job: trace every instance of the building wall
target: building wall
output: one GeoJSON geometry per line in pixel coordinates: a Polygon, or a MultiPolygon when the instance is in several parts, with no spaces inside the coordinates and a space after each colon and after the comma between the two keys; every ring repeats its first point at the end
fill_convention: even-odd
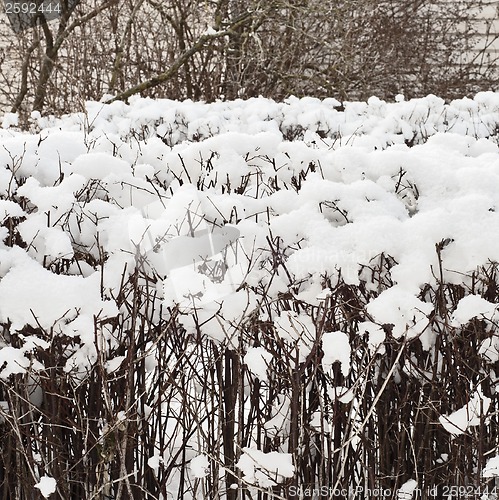
{"type": "MultiPolygon", "coordinates": [[[[499,58],[499,0],[482,0],[482,8],[468,9],[468,19],[463,22],[463,30],[470,27],[476,31],[477,35],[474,41],[474,45],[470,46],[470,52],[475,55],[479,52],[485,51],[485,56],[492,60],[499,58]]],[[[447,2],[453,0],[446,0],[447,2]]]]}

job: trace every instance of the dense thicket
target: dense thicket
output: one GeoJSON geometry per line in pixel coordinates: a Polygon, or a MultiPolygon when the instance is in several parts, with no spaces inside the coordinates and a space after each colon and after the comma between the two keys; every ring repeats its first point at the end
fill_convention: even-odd
{"type": "Polygon", "coordinates": [[[494,52],[490,50],[497,36],[493,28],[489,2],[474,0],[439,2],[424,0],[401,1],[343,0],[334,2],[281,0],[257,1],[222,0],[198,2],[187,0],[108,0],[104,2],[82,0],[74,10],[68,10],[58,19],[36,29],[15,34],[9,30],[5,17],[1,32],[3,49],[0,67],[2,102],[15,111],[29,112],[33,109],[57,113],[81,109],[85,100],[100,100],[105,94],[126,96],[133,91],[153,97],[201,99],[208,101],[259,96],[280,99],[293,95],[299,96],[334,97],[343,100],[365,99],[373,95],[389,99],[400,93],[413,97],[432,93],[449,99],[493,88],[497,76],[494,52]],[[489,8],[479,31],[486,37],[477,38],[477,22],[484,8],[489,8]]]}

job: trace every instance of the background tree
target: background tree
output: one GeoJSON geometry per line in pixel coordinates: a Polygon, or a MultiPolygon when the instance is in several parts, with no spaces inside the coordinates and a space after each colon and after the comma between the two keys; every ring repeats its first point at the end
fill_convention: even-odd
{"type": "Polygon", "coordinates": [[[27,113],[33,110],[61,113],[83,108],[85,100],[99,100],[106,94],[126,98],[135,93],[156,97],[206,100],[244,98],[261,95],[279,100],[290,95],[331,96],[344,100],[365,99],[373,94],[386,99],[402,92],[408,97],[433,93],[449,99],[491,87],[497,72],[494,59],[487,50],[496,40],[491,20],[481,28],[488,37],[476,51],[477,27],[473,22],[486,5],[483,0],[464,0],[439,4],[426,0],[403,2],[399,0],[320,2],[316,0],[273,0],[269,2],[229,0],[194,2],[190,0],[136,0],[97,2],[93,0],[82,0],[74,10],[65,7],[59,19],[16,35],[4,24],[0,31],[5,49],[0,64],[2,102],[16,112],[27,113]]]}

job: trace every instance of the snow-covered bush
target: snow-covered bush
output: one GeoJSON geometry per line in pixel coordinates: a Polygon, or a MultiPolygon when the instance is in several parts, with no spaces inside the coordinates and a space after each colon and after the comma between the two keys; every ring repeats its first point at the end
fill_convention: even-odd
{"type": "Polygon", "coordinates": [[[18,131],[9,119],[0,133],[0,299],[1,467],[0,486],[3,497],[31,497],[36,488],[53,498],[239,498],[292,498],[294,493],[326,487],[338,492],[363,487],[364,498],[377,488],[401,498],[419,489],[426,496],[437,486],[488,487],[479,470],[496,447],[497,315],[499,244],[499,161],[497,139],[499,96],[489,93],[447,104],[435,97],[391,104],[373,98],[366,103],[349,103],[339,112],[334,100],[292,99],[281,104],[263,99],[210,104],[134,99],[130,105],[88,103],[87,115],[36,119],[31,133],[18,131]]]}

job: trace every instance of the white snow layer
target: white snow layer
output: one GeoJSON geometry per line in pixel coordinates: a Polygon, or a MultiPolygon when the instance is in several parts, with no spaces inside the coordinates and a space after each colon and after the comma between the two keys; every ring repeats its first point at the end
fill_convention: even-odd
{"type": "Polygon", "coordinates": [[[417,481],[413,479],[411,479],[407,481],[397,490],[397,500],[412,500],[414,491],[415,491],[418,485],[417,481]]]}
{"type": "Polygon", "coordinates": [[[236,465],[242,472],[244,481],[265,488],[274,486],[285,479],[293,476],[294,472],[294,466],[292,462],[292,454],[273,452],[266,453],[256,449],[250,448],[242,448],[243,453],[236,465]]]}
{"type": "Polygon", "coordinates": [[[162,462],[163,462],[163,458],[160,455],[156,454],[149,458],[147,463],[149,467],[153,469],[156,475],[158,472],[160,467],[162,462]]]}
{"type": "Polygon", "coordinates": [[[454,435],[459,435],[465,433],[469,427],[479,425],[481,420],[487,413],[490,407],[491,399],[483,395],[480,390],[477,390],[471,399],[466,405],[449,415],[440,415],[439,420],[446,431],[454,435]]]}
{"type": "Polygon", "coordinates": [[[486,465],[482,471],[482,476],[485,477],[499,477],[499,455],[497,455],[488,460],[486,465]]]}
{"type": "MultiPolygon", "coordinates": [[[[431,348],[437,334],[428,327],[433,308],[421,295],[423,285],[468,284],[477,268],[499,260],[499,160],[497,138],[499,94],[488,92],[447,104],[434,96],[389,104],[374,98],[364,103],[346,103],[342,112],[334,99],[291,98],[279,103],[262,98],[210,104],[134,98],[129,103],[87,103],[87,114],[73,114],[61,118],[34,116],[31,134],[18,130],[15,114],[4,117],[0,166],[0,322],[21,333],[26,326],[43,330],[47,336],[21,335],[21,347],[4,346],[0,350],[0,377],[44,368],[32,360],[31,350],[48,348],[50,338],[60,334],[73,339],[66,369],[83,368],[95,359],[95,334],[107,335],[98,322],[119,315],[116,299],[121,285],[139,267],[155,277],[156,309],[180,308],[182,326],[217,340],[232,339],[244,318],[256,311],[264,321],[271,321],[277,340],[294,344],[298,362],[305,361],[322,336],[309,315],[300,310],[265,316],[255,290],[265,290],[269,305],[290,294],[307,306],[322,307],[332,300],[328,282],[366,286],[369,320],[359,324],[359,334],[366,334],[370,351],[383,354],[386,332],[397,338],[420,339],[424,349],[431,348]],[[380,287],[373,276],[393,285],[380,287]]],[[[292,473],[290,457],[246,450],[239,463],[248,481],[267,486],[292,473]]],[[[349,375],[351,350],[348,334],[339,331],[322,334],[323,366],[327,370],[339,362],[342,375],[349,375]]],[[[479,421],[491,401],[476,393],[466,406],[439,420],[451,434],[460,434],[479,421]]],[[[497,305],[476,295],[467,295],[452,313],[452,327],[458,329],[475,317],[494,323],[497,305]]],[[[250,372],[264,381],[268,375],[269,352],[248,346],[244,360],[250,372]]],[[[488,363],[499,360],[499,344],[492,334],[480,344],[480,353],[488,363]]],[[[270,433],[280,433],[287,403],[282,399],[266,425],[270,433]]],[[[107,360],[108,371],[119,369],[120,358],[107,360]]]]}
{"type": "Polygon", "coordinates": [[[491,320],[497,309],[497,305],[490,302],[476,295],[468,295],[460,300],[453,314],[453,323],[457,326],[468,323],[472,318],[479,317],[485,317],[491,320]]]}
{"type": "Polygon", "coordinates": [[[267,379],[267,371],[269,364],[272,359],[272,354],[268,352],[268,351],[261,347],[248,348],[248,350],[244,357],[244,362],[247,366],[250,372],[254,375],[261,380],[266,381],[267,379]]]}
{"type": "Polygon", "coordinates": [[[351,349],[348,335],[340,331],[336,331],[332,332],[327,332],[323,335],[322,342],[322,347],[324,354],[322,361],[322,364],[326,372],[330,371],[332,366],[335,362],[339,362],[341,367],[341,371],[344,376],[348,376],[350,369],[350,363],[351,349]]]}
{"type": "Polygon", "coordinates": [[[39,489],[41,493],[44,498],[49,498],[51,494],[53,494],[56,490],[56,481],[54,478],[45,475],[45,476],[41,477],[39,483],[35,484],[35,488],[39,489]]]}
{"type": "Polygon", "coordinates": [[[190,468],[191,472],[195,478],[203,478],[209,474],[209,460],[207,456],[201,454],[191,459],[190,468]]]}
{"type": "Polygon", "coordinates": [[[72,320],[77,316],[95,316],[103,318],[117,314],[117,307],[111,302],[102,300],[100,293],[100,276],[96,273],[89,277],[57,275],[45,269],[35,261],[27,259],[10,268],[8,272],[0,281],[0,321],[12,321],[12,330],[17,330],[26,325],[37,326],[47,329],[60,322],[72,320]]]}

